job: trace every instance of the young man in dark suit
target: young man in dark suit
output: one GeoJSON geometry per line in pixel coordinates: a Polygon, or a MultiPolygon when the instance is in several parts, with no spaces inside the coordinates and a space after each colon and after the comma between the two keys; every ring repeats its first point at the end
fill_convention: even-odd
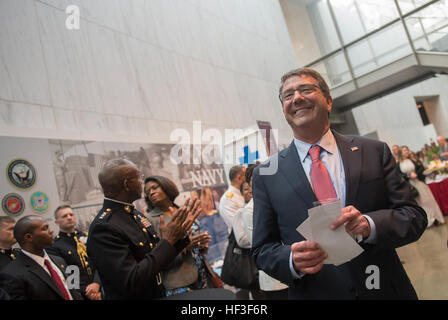
{"type": "Polygon", "coordinates": [[[255,169],[253,178],[254,214],[253,247],[252,252],[259,266],[263,271],[289,285],[289,299],[416,299],[417,295],[394,249],[417,240],[425,230],[427,223],[426,213],[410,197],[410,189],[396,171],[394,157],[385,143],[356,136],[343,136],[330,129],[329,115],[332,108],[332,99],[327,85],[321,75],[312,69],[297,69],[283,75],[279,93],[285,118],[292,128],[294,139],[291,145],[255,169]],[[324,264],[327,254],[316,242],[307,240],[295,230],[308,216],[308,211],[316,201],[323,201],[334,198],[341,200],[342,207],[340,216],[330,227],[334,229],[342,227],[359,239],[364,252],[352,260],[339,266],[324,264]],[[372,266],[378,268],[378,286],[372,287],[365,284],[372,266]]]}
{"type": "Polygon", "coordinates": [[[15,260],[8,264],[0,273],[0,285],[9,295],[11,300],[77,300],[82,298],[79,292],[75,289],[70,289],[65,280],[64,271],[67,266],[64,260],[60,257],[48,255],[44,249],[52,245],[53,241],[52,231],[47,223],[42,217],[31,215],[22,218],[17,222],[14,228],[14,235],[22,249],[17,255],[15,260]]]}

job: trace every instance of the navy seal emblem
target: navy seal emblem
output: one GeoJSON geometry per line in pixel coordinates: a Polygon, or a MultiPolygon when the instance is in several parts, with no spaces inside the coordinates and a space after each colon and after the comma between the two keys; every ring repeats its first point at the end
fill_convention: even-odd
{"type": "Polygon", "coordinates": [[[26,160],[22,159],[15,159],[8,164],[7,169],[7,175],[11,183],[15,186],[22,189],[26,189],[31,187],[35,183],[36,179],[36,173],[34,168],[32,164],[26,160]]]}

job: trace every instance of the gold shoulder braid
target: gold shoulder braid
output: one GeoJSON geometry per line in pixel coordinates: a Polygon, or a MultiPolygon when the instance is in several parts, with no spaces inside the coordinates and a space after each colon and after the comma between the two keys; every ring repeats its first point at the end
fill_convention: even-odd
{"type": "Polygon", "coordinates": [[[89,276],[93,275],[92,274],[91,269],[88,265],[87,259],[88,257],[86,250],[86,246],[81,242],[80,242],[76,236],[74,236],[77,246],[77,253],[80,258],[81,263],[83,267],[87,270],[89,276]]]}

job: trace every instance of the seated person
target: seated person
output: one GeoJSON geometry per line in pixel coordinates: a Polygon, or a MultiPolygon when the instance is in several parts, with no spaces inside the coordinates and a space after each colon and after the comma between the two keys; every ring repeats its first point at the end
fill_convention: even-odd
{"type": "Polygon", "coordinates": [[[4,289],[9,295],[12,300],[82,300],[82,297],[76,289],[70,289],[65,280],[64,273],[66,265],[65,261],[60,257],[48,255],[44,250],[53,244],[53,233],[48,224],[41,216],[30,215],[24,217],[17,221],[14,230],[14,236],[17,240],[22,250],[18,254],[15,260],[8,264],[0,273],[0,287],[4,289]]]}

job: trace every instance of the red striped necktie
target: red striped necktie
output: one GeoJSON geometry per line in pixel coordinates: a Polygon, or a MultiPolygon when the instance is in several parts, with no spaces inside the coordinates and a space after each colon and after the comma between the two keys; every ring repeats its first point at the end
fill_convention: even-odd
{"type": "Polygon", "coordinates": [[[322,150],[320,146],[316,145],[309,149],[309,154],[311,158],[312,162],[311,171],[311,180],[312,184],[317,200],[322,201],[332,199],[338,199],[332,182],[329,174],[324,164],[320,160],[319,158],[321,150],[322,150]]]}

